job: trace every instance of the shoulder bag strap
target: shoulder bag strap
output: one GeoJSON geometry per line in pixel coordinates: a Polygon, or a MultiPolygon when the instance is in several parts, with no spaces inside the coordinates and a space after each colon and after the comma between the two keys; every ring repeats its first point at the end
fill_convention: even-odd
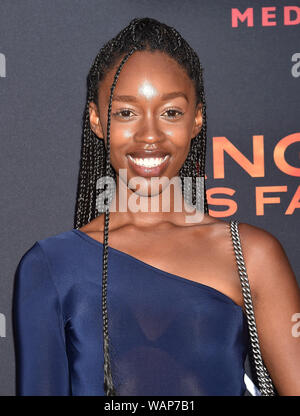
{"type": "Polygon", "coordinates": [[[249,281],[247,274],[243,256],[238,226],[238,221],[234,220],[230,220],[230,226],[231,236],[235,253],[241,285],[246,313],[250,338],[252,351],[259,388],[262,396],[272,396],[276,395],[274,386],[267,370],[263,363],[260,348],[252,300],[249,281]]]}

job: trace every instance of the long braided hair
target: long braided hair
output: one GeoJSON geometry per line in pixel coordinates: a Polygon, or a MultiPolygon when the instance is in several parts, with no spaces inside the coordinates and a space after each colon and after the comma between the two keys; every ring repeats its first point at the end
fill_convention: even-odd
{"type": "MultiPolygon", "coordinates": [[[[138,50],[157,50],[165,53],[177,61],[186,72],[194,84],[196,96],[196,104],[201,103],[203,123],[200,133],[192,139],[189,154],[179,172],[183,188],[185,183],[184,178],[192,178],[192,189],[189,193],[192,197],[192,204],[196,204],[196,178],[202,178],[204,213],[208,213],[205,182],[206,132],[207,128],[206,119],[206,107],[203,82],[203,70],[196,53],[175,29],[152,18],[134,18],[119,34],[104,45],[97,55],[88,75],[87,82],[87,99],[84,113],[83,126],[83,134],[74,227],[77,229],[90,222],[100,214],[96,204],[97,194],[97,181],[103,177],[112,177],[116,182],[116,173],[110,162],[110,133],[112,98],[119,75],[123,66],[133,53],[138,50]],[[112,85],[108,110],[107,135],[106,149],[104,140],[100,140],[90,127],[89,104],[93,101],[98,107],[98,92],[99,84],[106,74],[121,58],[123,58],[115,74],[114,80],[112,85]]],[[[102,288],[103,349],[104,353],[104,390],[107,396],[117,395],[112,376],[109,345],[107,302],[108,243],[109,217],[108,203],[104,211],[105,219],[103,253],[102,288]]]]}

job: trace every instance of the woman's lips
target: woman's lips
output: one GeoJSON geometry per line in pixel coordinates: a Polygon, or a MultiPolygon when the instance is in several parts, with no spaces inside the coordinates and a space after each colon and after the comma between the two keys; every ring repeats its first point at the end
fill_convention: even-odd
{"type": "Polygon", "coordinates": [[[164,155],[167,156],[165,160],[159,165],[154,167],[149,167],[138,165],[127,155],[128,162],[133,171],[138,175],[136,176],[148,177],[152,177],[161,176],[163,172],[167,167],[169,163],[170,157],[170,155],[164,155]]]}

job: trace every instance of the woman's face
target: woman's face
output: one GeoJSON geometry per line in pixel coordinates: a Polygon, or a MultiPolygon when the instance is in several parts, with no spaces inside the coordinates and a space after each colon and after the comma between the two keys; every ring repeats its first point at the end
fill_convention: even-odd
{"type": "MultiPolygon", "coordinates": [[[[200,132],[202,124],[201,104],[196,106],[196,97],[193,83],[178,63],[168,55],[158,51],[137,51],[131,55],[121,70],[113,95],[111,117],[110,140],[110,162],[119,176],[119,169],[127,169],[127,182],[134,177],[141,176],[149,183],[151,178],[164,176],[170,179],[177,176],[189,153],[191,139],[200,132]]],[[[98,108],[94,103],[90,103],[90,124],[92,129],[97,136],[104,139],[106,146],[107,130],[107,119],[110,91],[116,71],[121,61],[122,57],[100,83],[98,94],[98,108]]],[[[148,195],[148,186],[139,189],[139,194],[148,195]]]]}

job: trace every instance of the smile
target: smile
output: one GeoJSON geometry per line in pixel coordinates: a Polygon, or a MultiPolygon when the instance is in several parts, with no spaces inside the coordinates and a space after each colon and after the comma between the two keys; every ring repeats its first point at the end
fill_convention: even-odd
{"type": "Polygon", "coordinates": [[[157,158],[134,158],[130,155],[128,155],[128,156],[132,162],[139,166],[147,167],[150,168],[160,166],[167,159],[169,155],[164,156],[166,157],[161,158],[155,157],[157,158]]]}
{"type": "Polygon", "coordinates": [[[168,165],[171,155],[167,154],[163,157],[134,157],[128,154],[127,157],[129,164],[137,176],[150,177],[161,176],[164,171],[168,165]]]}

